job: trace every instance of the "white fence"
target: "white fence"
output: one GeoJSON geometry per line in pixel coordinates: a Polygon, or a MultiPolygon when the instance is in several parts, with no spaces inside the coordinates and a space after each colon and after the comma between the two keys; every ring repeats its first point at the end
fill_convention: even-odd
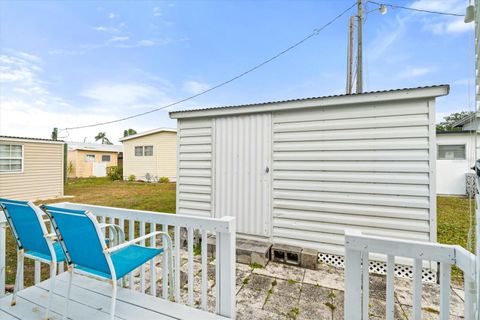
{"type": "Polygon", "coordinates": [[[434,243],[401,240],[361,235],[359,232],[346,232],[345,244],[346,250],[345,281],[345,319],[351,320],[362,319],[368,319],[369,307],[369,253],[383,254],[387,257],[386,292],[386,319],[394,319],[394,272],[395,258],[399,257],[413,259],[413,279],[412,283],[413,301],[413,311],[414,319],[421,319],[422,283],[422,268],[424,261],[440,263],[439,277],[440,289],[440,319],[449,319],[450,297],[451,267],[455,265],[464,272],[465,294],[465,319],[478,319],[476,315],[477,310],[476,305],[477,300],[475,287],[476,275],[476,256],[459,246],[445,245],[434,243]]]}
{"type": "MultiPolygon", "coordinates": [[[[54,206],[91,211],[102,222],[119,224],[123,230],[128,230],[125,235],[127,240],[140,236],[145,235],[148,230],[168,230],[173,237],[174,285],[173,291],[176,303],[181,301],[181,269],[186,267],[181,265],[181,233],[183,229],[187,236],[187,294],[186,303],[191,306],[195,306],[194,293],[199,293],[201,309],[208,311],[208,272],[207,239],[208,234],[214,234],[216,239],[215,286],[215,313],[233,319],[235,318],[235,244],[236,240],[235,225],[235,219],[231,217],[226,217],[218,219],[182,216],[173,214],[115,208],[99,206],[69,203],[61,203],[54,206]],[[201,234],[201,280],[199,284],[200,288],[195,288],[194,273],[194,232],[201,234]]],[[[169,290],[167,260],[164,257],[162,269],[162,292],[157,294],[157,275],[154,262],[150,264],[149,276],[146,276],[145,266],[141,267],[139,291],[145,294],[147,286],[151,288],[149,294],[167,299],[169,290]]],[[[6,269],[6,223],[2,214],[0,218],[0,297],[5,295],[6,269]]],[[[130,273],[122,283],[131,289],[135,290],[133,273],[130,273]]],[[[39,262],[35,267],[34,282],[38,283],[41,279],[39,262]]],[[[141,244],[155,246],[153,239],[148,239],[141,244]]],[[[24,283],[22,271],[20,283],[24,283]]]]}

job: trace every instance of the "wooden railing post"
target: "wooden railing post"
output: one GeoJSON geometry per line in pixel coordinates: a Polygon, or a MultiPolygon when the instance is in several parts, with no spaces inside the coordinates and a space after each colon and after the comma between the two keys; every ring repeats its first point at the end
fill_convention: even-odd
{"type": "Polygon", "coordinates": [[[6,221],[3,214],[4,213],[0,214],[0,297],[3,297],[5,294],[6,270],[6,221]]]}
{"type": "Polygon", "coordinates": [[[216,244],[217,248],[217,254],[216,258],[217,268],[217,313],[231,319],[235,319],[236,313],[236,301],[235,288],[236,282],[235,278],[236,266],[235,268],[236,256],[236,239],[235,218],[231,217],[225,217],[221,220],[229,221],[228,232],[217,232],[216,244]]]}
{"type": "Polygon", "coordinates": [[[349,236],[356,235],[360,235],[360,233],[355,231],[347,230],[345,233],[345,296],[344,304],[349,308],[345,308],[344,317],[345,320],[361,320],[362,316],[362,255],[361,251],[349,249],[349,245],[351,240],[349,236]]]}

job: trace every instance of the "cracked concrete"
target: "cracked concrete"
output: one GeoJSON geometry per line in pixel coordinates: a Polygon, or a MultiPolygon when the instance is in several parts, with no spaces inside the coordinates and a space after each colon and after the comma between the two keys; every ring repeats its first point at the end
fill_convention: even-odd
{"type": "MultiPolygon", "coordinates": [[[[288,320],[331,319],[344,319],[344,270],[323,264],[319,264],[317,270],[312,270],[273,262],[269,262],[266,266],[261,268],[257,265],[236,264],[236,280],[237,320],[271,320],[284,319],[288,320]]],[[[385,276],[370,274],[370,292],[369,311],[370,319],[385,319],[385,295],[386,285],[385,276]]],[[[395,278],[395,319],[412,319],[412,298],[411,281],[407,279],[395,278]]],[[[424,283],[422,299],[422,319],[439,319],[439,285],[424,283]]],[[[450,319],[463,319],[463,291],[458,288],[451,288],[451,295],[450,319]]],[[[201,304],[201,260],[196,255],[193,262],[194,278],[194,288],[193,292],[194,306],[199,308],[201,304]]],[[[208,263],[208,308],[212,313],[215,309],[215,259],[208,263]]],[[[186,304],[188,300],[187,267],[188,260],[182,251],[181,268],[181,302],[186,304]]],[[[161,263],[157,263],[157,292],[161,292],[162,276],[161,263]]],[[[145,265],[146,288],[148,293],[149,266],[145,265]]],[[[135,284],[138,289],[140,284],[137,277],[135,284]]]]}

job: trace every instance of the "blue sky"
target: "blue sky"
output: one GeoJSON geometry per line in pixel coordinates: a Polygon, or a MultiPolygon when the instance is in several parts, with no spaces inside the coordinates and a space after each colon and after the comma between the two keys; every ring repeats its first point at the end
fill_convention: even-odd
{"type": "MultiPolygon", "coordinates": [[[[151,109],[192,95],[234,76],[268,58],[309,34],[349,6],[355,1],[333,1],[77,1],[0,1],[0,134],[39,137],[49,137],[51,129],[106,121],[151,109]]],[[[375,11],[368,14],[364,28],[364,87],[366,91],[449,83],[451,94],[437,101],[437,120],[454,111],[472,109],[474,96],[474,59],[473,26],[464,24],[462,17],[450,17],[420,13],[390,8],[384,16],[375,11]]],[[[354,14],[353,10],[317,36],[262,68],[224,87],[171,109],[229,105],[345,93],[347,29],[348,17],[354,14]]],[[[163,126],[175,127],[176,123],[168,117],[168,109],[150,115],[115,124],[68,132],[67,140],[93,141],[96,132],[105,131],[112,141],[117,142],[125,128],[133,128],[139,132],[163,126]]],[[[386,2],[411,7],[450,12],[463,13],[468,4],[466,0],[443,0],[393,1],[386,2]]],[[[367,11],[377,7],[368,3],[367,11]]]]}

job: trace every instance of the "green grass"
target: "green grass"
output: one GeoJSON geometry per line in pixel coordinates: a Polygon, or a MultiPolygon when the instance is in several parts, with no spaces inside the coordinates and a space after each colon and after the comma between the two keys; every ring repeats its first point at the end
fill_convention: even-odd
{"type": "MultiPolygon", "coordinates": [[[[439,196],[437,199],[437,241],[441,243],[461,246],[467,249],[467,240],[470,221],[469,214],[469,199],[466,197],[457,197],[439,196]]],[[[463,282],[463,274],[458,268],[454,267],[452,269],[452,280],[458,283],[463,282]]],[[[474,211],[475,204],[472,199],[472,208],[474,211]]],[[[474,237],[471,241],[475,241],[474,237]]]]}
{"type": "MultiPolygon", "coordinates": [[[[65,195],[71,195],[75,198],[50,201],[38,201],[37,204],[44,203],[52,203],[63,201],[76,202],[124,208],[174,213],[175,207],[176,187],[175,183],[148,183],[112,181],[107,178],[83,178],[69,180],[65,188],[65,195]]],[[[466,244],[469,222],[469,208],[468,199],[463,197],[448,197],[442,196],[437,198],[437,208],[438,242],[448,244],[457,244],[466,248],[466,244]]],[[[16,253],[16,246],[11,232],[7,231],[7,266],[6,271],[7,283],[13,284],[15,277],[16,253]]],[[[25,280],[27,285],[31,285],[33,281],[33,263],[30,259],[26,259],[25,280]]],[[[453,268],[452,278],[458,282],[462,281],[462,274],[458,269],[453,268]]],[[[42,271],[44,277],[48,276],[48,267],[44,265],[42,271]]],[[[252,264],[250,268],[264,268],[258,264],[252,264]]]]}

